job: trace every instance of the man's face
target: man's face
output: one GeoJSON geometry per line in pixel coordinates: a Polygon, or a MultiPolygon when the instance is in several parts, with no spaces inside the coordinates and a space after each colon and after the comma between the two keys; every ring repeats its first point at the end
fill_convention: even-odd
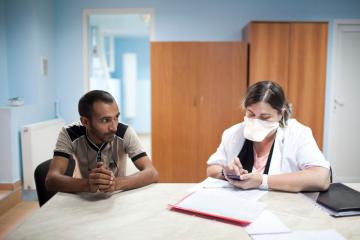
{"type": "Polygon", "coordinates": [[[104,142],[108,142],[112,141],[116,133],[118,124],[118,119],[120,114],[117,105],[115,101],[112,103],[107,103],[100,101],[98,101],[93,104],[93,110],[92,114],[91,119],[84,117],[81,118],[83,125],[86,127],[88,135],[95,144],[99,144],[104,142]]]}

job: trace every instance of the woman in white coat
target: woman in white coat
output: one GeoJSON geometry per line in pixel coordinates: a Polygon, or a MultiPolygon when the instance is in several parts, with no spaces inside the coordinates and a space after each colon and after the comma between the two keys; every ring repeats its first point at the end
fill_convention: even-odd
{"type": "Polygon", "coordinates": [[[319,149],[310,129],[294,119],[290,119],[291,109],[285,97],[281,86],[274,82],[268,81],[261,81],[249,87],[243,102],[245,113],[244,121],[229,128],[224,131],[221,142],[216,152],[212,154],[207,162],[207,175],[216,178],[228,180],[231,184],[242,189],[259,188],[293,192],[326,190],[330,183],[330,165],[319,149]]]}

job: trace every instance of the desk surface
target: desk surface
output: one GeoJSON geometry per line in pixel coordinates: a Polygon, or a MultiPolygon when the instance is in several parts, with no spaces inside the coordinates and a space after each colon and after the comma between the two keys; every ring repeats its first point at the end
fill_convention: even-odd
{"type": "MultiPolygon", "coordinates": [[[[180,239],[226,239],[230,238],[243,239],[250,239],[242,227],[167,210],[167,204],[177,202],[188,193],[187,189],[194,184],[154,184],[143,188],[115,194],[110,197],[100,199],[88,194],[76,194],[58,193],[46,204],[36,212],[9,235],[7,239],[135,239],[169,239],[173,240],[180,239]]],[[[334,228],[347,239],[360,239],[360,216],[341,218],[333,218],[316,206],[308,199],[301,194],[277,192],[269,192],[259,200],[267,204],[267,208],[277,215],[291,230],[317,230],[334,228]]],[[[360,190],[360,184],[354,184],[350,187],[360,190]]]]}

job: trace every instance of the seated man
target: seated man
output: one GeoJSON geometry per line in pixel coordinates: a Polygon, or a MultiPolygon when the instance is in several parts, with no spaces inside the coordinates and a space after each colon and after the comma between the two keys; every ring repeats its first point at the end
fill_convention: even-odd
{"type": "Polygon", "coordinates": [[[118,190],[126,190],[141,187],[158,181],[158,174],[151,161],[141,146],[137,135],[131,127],[118,122],[119,115],[120,115],[117,104],[113,97],[107,92],[99,90],[95,90],[87,93],[81,98],[78,105],[78,109],[80,116],[80,122],[75,123],[65,126],[60,132],[49,171],[46,180],[46,187],[51,191],[74,192],[112,192],[118,190]],[[140,171],[129,176],[125,176],[127,154],[130,157],[135,165],[140,171]],[[75,169],[72,177],[64,175],[70,158],[75,159],[75,169]]]}

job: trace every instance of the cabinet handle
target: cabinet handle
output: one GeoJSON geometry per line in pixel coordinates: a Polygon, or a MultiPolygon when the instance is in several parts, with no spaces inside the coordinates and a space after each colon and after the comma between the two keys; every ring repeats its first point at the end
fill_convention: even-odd
{"type": "Polygon", "coordinates": [[[197,107],[197,97],[195,97],[197,96],[193,97],[193,106],[196,107],[197,107]]]}

